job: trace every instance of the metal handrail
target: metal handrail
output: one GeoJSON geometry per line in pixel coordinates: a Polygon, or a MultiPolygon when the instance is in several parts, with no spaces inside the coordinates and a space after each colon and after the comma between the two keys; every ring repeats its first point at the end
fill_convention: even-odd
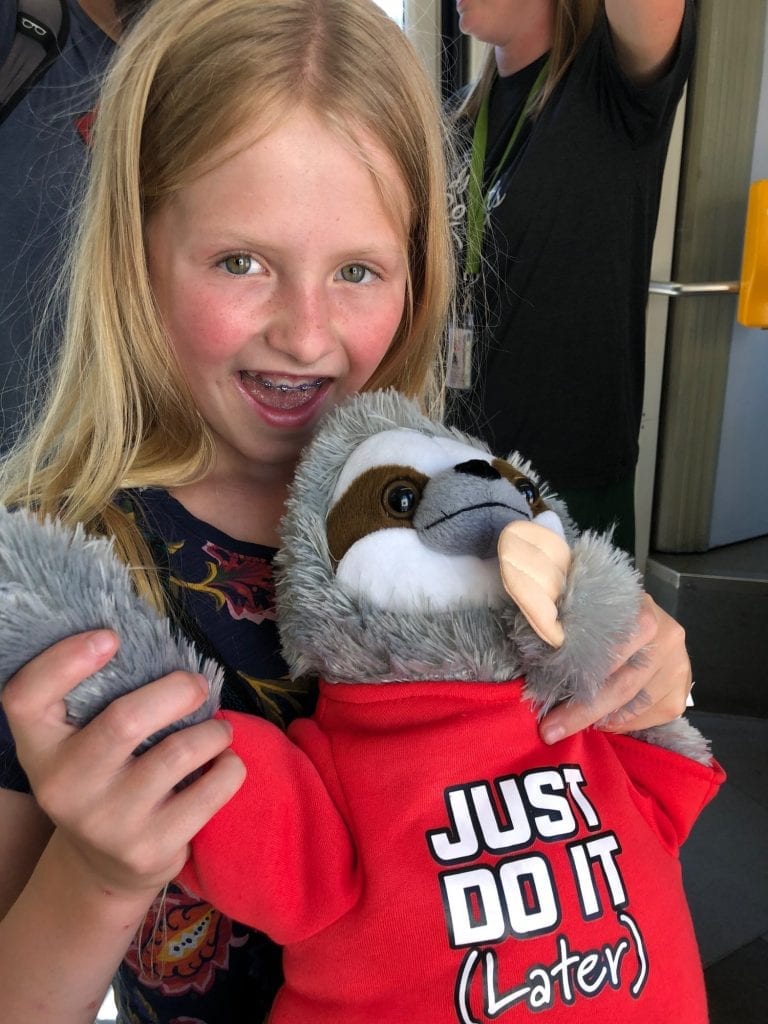
{"type": "Polygon", "coordinates": [[[711,294],[736,294],[740,291],[741,281],[705,283],[696,283],[686,284],[675,282],[664,282],[651,280],[649,286],[649,293],[665,295],[672,297],[711,294]]]}

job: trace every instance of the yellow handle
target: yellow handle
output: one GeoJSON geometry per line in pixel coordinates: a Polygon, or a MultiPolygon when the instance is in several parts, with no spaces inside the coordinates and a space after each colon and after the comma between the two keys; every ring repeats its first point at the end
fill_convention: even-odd
{"type": "Polygon", "coordinates": [[[752,183],[750,188],[746,220],[741,279],[737,317],[739,323],[746,327],[754,327],[768,329],[768,180],[760,180],[752,183]]]}

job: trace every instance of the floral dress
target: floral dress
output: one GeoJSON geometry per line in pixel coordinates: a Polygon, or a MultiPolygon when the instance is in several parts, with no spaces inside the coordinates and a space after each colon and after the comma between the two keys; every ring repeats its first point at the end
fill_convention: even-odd
{"type": "MultiPolygon", "coordinates": [[[[194,517],[165,490],[147,489],[124,495],[124,506],[135,515],[161,569],[173,609],[184,632],[226,669],[221,703],[226,708],[249,712],[286,726],[294,717],[311,713],[317,695],[312,682],[292,683],[281,655],[275,618],[272,564],[274,549],[233,539],[194,517]]],[[[151,909],[116,976],[114,986],[120,1024],[226,1024],[264,1020],[281,981],[280,950],[267,937],[229,919],[176,884],[171,884],[151,909]]]]}

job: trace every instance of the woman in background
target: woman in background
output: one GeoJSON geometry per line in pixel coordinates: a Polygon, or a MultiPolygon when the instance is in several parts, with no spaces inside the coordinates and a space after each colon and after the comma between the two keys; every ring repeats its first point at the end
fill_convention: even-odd
{"type": "Polygon", "coordinates": [[[691,67],[694,47],[693,0],[459,0],[460,29],[489,46],[482,72],[458,110],[464,152],[450,189],[465,289],[449,352],[450,420],[463,429],[479,434],[499,453],[522,450],[565,501],[580,527],[602,530],[616,522],[615,542],[634,554],[634,482],[644,385],[645,311],[662,176],[674,114],[691,67]]]}

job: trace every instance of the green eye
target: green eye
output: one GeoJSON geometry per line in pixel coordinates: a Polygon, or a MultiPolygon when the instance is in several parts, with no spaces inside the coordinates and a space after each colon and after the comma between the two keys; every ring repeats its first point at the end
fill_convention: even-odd
{"type": "Polygon", "coordinates": [[[342,279],[350,283],[360,283],[365,277],[368,272],[368,268],[360,264],[351,264],[341,268],[341,273],[342,279]]]}
{"type": "Polygon", "coordinates": [[[223,262],[225,267],[229,273],[236,275],[244,275],[248,273],[252,265],[252,260],[250,256],[240,254],[227,257],[223,262]]]}

